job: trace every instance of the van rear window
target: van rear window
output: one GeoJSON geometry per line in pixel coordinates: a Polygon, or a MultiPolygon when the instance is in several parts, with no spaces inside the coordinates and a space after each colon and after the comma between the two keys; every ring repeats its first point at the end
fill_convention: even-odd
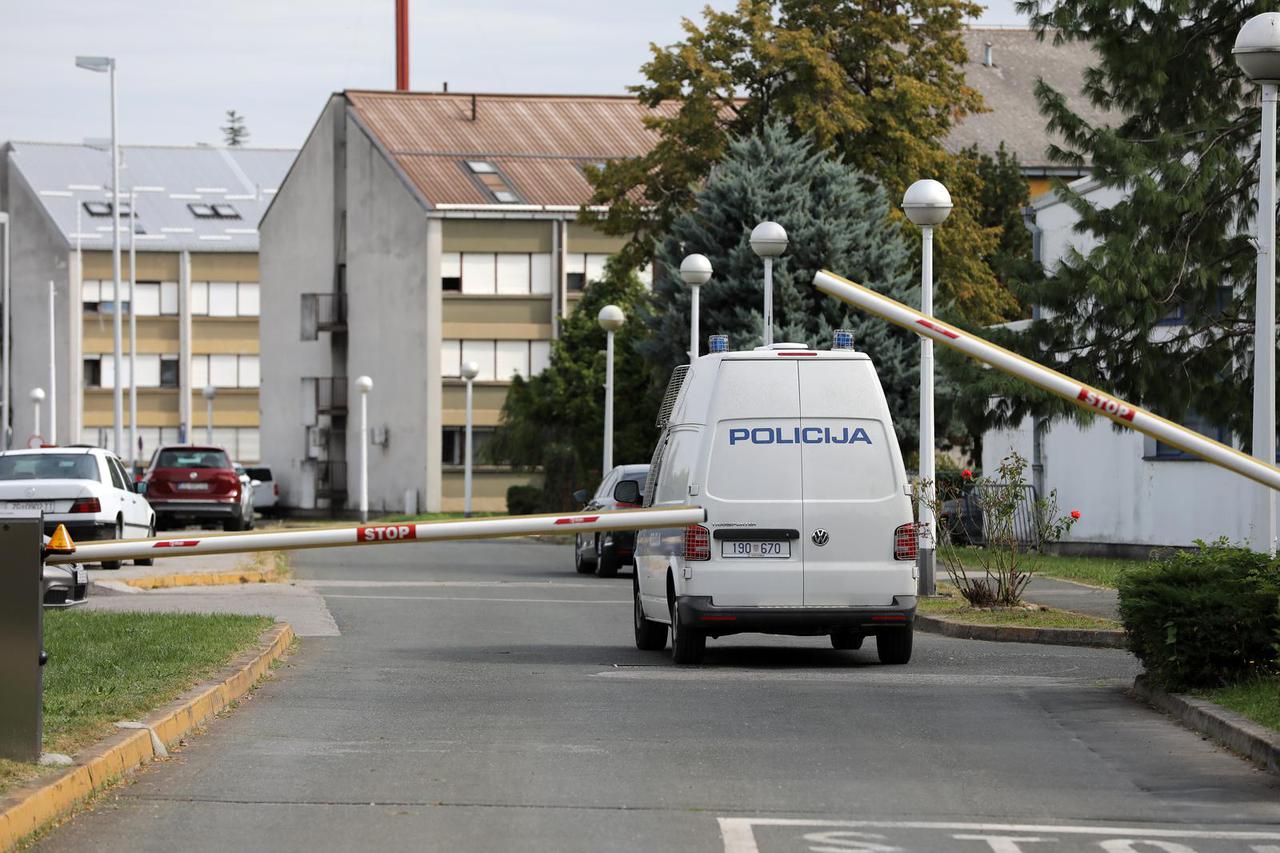
{"type": "Polygon", "coordinates": [[[901,487],[896,476],[891,444],[896,438],[888,436],[883,424],[877,420],[837,418],[804,418],[801,447],[804,496],[806,500],[845,501],[876,500],[896,494],[901,487]]]}

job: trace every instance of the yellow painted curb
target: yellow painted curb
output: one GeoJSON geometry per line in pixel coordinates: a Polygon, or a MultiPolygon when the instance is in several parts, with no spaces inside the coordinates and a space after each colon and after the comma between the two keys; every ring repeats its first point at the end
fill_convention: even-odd
{"type": "MultiPolygon", "coordinates": [[[[25,837],[72,811],[78,803],[122,776],[156,758],[148,730],[126,730],[78,755],[77,764],[50,781],[43,781],[17,790],[0,800],[0,849],[9,850],[25,837]]],[[[257,648],[244,654],[231,665],[221,679],[200,685],[180,698],[147,716],[144,721],[167,747],[175,744],[195,728],[244,696],[273,663],[285,654],[294,638],[290,624],[280,623],[264,632],[257,648]]]]}
{"type": "Polygon", "coordinates": [[[127,585],[146,590],[185,586],[229,585],[257,583],[278,583],[285,582],[289,579],[287,574],[274,569],[264,570],[227,571],[223,572],[196,572],[121,579],[127,585]]]}

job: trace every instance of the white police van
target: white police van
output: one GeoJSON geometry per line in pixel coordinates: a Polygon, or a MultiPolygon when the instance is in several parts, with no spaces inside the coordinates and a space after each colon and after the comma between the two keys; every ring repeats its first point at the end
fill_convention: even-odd
{"type": "Polygon", "coordinates": [[[852,349],[851,336],[841,333],[849,348],[818,352],[799,344],[776,344],[751,351],[711,353],[675,370],[658,418],[663,432],[654,453],[645,494],[645,506],[696,504],[707,509],[707,524],[637,534],[634,604],[635,639],[639,649],[663,650],[670,624],[673,658],[678,663],[699,663],[708,637],[750,632],[797,635],[829,635],[836,649],[858,649],[866,636],[875,636],[881,662],[899,664],[910,661],[916,593],[916,532],[905,472],[884,394],[869,356],[852,349]]]}

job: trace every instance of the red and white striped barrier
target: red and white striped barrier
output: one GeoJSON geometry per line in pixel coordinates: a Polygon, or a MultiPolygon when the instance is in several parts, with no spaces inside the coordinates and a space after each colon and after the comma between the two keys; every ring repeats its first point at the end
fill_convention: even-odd
{"type": "Polygon", "coordinates": [[[491,538],[539,534],[561,534],[608,530],[631,530],[681,527],[706,521],[705,509],[694,505],[656,509],[635,509],[576,514],[553,514],[469,519],[415,523],[411,522],[256,532],[187,535],[176,537],[90,542],[75,545],[74,553],[50,555],[45,559],[46,564],[81,563],[215,554],[450,540],[491,538]]]}
{"type": "Polygon", "coordinates": [[[827,271],[819,271],[813,283],[820,290],[908,330],[956,350],[1093,412],[1274,489],[1280,489],[1280,468],[1251,456],[1156,415],[952,326],[869,289],[827,271]]]}

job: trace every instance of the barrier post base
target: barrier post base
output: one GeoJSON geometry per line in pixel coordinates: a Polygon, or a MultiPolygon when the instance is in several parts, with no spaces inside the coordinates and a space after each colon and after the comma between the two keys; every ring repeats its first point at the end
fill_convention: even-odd
{"type": "Polygon", "coordinates": [[[33,763],[40,758],[42,742],[43,573],[42,546],[43,523],[40,513],[18,512],[0,512],[0,683],[5,687],[0,693],[0,758],[33,763]]]}

